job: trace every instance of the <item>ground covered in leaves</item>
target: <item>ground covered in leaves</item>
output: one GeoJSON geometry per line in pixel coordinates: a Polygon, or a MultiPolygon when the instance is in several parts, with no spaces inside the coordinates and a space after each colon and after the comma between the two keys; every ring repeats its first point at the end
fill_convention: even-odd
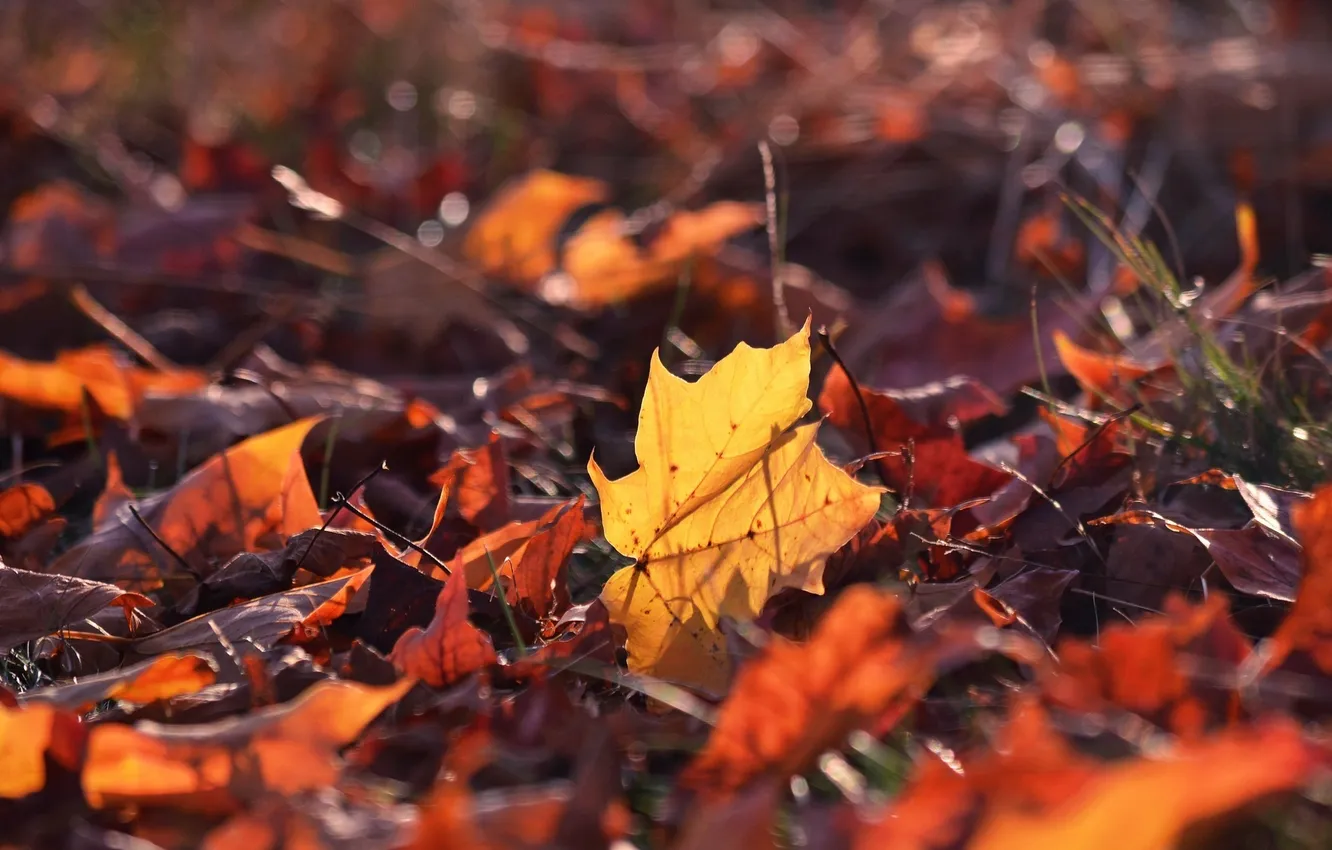
{"type": "Polygon", "coordinates": [[[72,19],[55,2],[14,12],[21,42],[0,39],[0,846],[49,848],[969,848],[1300,848],[1332,845],[1332,369],[1332,280],[1316,250],[1328,248],[1328,135],[1319,111],[1324,20],[1294,1],[1207,11],[1161,0],[1088,17],[1082,4],[875,4],[838,10],[779,2],[759,13],[655,3],[564,18],[545,6],[411,2],[155,5],[99,0],[72,19]]]}

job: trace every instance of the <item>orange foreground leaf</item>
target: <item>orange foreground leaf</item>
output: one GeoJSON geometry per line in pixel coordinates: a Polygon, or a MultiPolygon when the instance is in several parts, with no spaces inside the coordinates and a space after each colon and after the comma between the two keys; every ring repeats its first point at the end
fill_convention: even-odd
{"type": "Polygon", "coordinates": [[[1270,642],[1271,653],[1268,664],[1269,669],[1278,665],[1294,651],[1307,653],[1324,673],[1332,674],[1332,485],[1325,485],[1314,492],[1312,499],[1291,507],[1291,520],[1302,547],[1303,572],[1294,603],[1270,642]]]}
{"type": "Polygon", "coordinates": [[[71,771],[76,771],[83,754],[87,731],[77,715],[50,705],[34,705],[17,708],[0,702],[0,798],[18,799],[40,791],[47,782],[47,759],[71,771]]]}
{"type": "Polygon", "coordinates": [[[1274,793],[1296,790],[1312,777],[1319,759],[1294,722],[1279,720],[1227,732],[1210,739],[1169,748],[1156,755],[1103,764],[1077,753],[1051,726],[1043,711],[1030,703],[1022,703],[993,749],[963,763],[962,776],[931,761],[919,771],[895,803],[861,826],[853,846],[858,850],[885,847],[908,850],[955,846],[976,850],[1119,850],[1165,850],[1175,846],[1186,828],[1274,793]]]}
{"type": "Polygon", "coordinates": [[[840,743],[847,733],[919,698],[929,687],[940,664],[980,652],[972,640],[955,636],[911,633],[898,598],[864,584],[849,587],[822,619],[808,643],[798,646],[775,637],[762,654],[741,669],[728,699],[723,703],[716,727],[702,752],[683,774],[682,782],[699,790],[734,791],[755,778],[770,773],[781,778],[806,768],[819,753],[840,743]]]}
{"type": "Polygon", "coordinates": [[[81,782],[89,805],[98,808],[127,805],[174,805],[188,810],[226,812],[238,805],[237,794],[253,798],[268,793],[287,795],[331,786],[339,775],[338,751],[356,739],[372,720],[406,693],[414,682],[406,678],[391,686],[375,687],[335,680],[320,682],[288,704],[253,711],[242,718],[197,725],[162,726],[154,723],[97,725],[91,730],[81,782]]]}

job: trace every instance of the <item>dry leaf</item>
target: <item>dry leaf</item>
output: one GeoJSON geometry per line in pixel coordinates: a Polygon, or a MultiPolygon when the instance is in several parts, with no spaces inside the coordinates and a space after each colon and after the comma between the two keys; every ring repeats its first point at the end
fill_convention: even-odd
{"type": "Polygon", "coordinates": [[[809,325],[772,349],[753,349],[743,344],[692,385],[670,374],[654,355],[635,442],[640,469],[614,482],[607,479],[594,457],[587,467],[601,497],[605,538],[617,549],[638,562],[613,574],[601,594],[613,621],[627,630],[630,669],[717,691],[724,687],[728,665],[718,627],[722,617],[753,621],[771,596],[787,586],[821,594],[825,559],[864,526],[879,508],[880,490],[860,484],[828,461],[814,442],[817,424],[786,430],[808,411],[809,325]]]}
{"type": "Polygon", "coordinates": [[[418,627],[409,628],[397,641],[389,658],[403,674],[419,678],[436,687],[443,687],[496,663],[498,659],[488,636],[468,621],[468,596],[466,584],[456,577],[447,581],[437,600],[434,618],[424,630],[418,627]]]}
{"type": "MultiPolygon", "coordinates": [[[[241,552],[281,547],[290,536],[322,522],[298,453],[301,443],[319,418],[308,418],[251,438],[206,461],[169,490],[142,502],[137,510],[165,544],[202,576],[211,572],[226,559],[241,552]]],[[[62,555],[50,568],[54,572],[115,582],[129,589],[150,590],[160,587],[167,578],[180,578],[181,567],[134,517],[125,505],[108,523],[62,555]]]]}

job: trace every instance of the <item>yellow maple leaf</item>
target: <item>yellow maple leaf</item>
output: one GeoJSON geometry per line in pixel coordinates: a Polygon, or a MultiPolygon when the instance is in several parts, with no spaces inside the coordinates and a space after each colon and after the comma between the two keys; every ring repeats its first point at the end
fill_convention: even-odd
{"type": "Polygon", "coordinates": [[[654,353],[635,442],[638,470],[611,482],[592,458],[588,470],[600,495],[605,538],[620,552],[638,561],[612,575],[601,594],[614,622],[626,628],[630,669],[717,692],[725,685],[729,665],[718,626],[722,616],[748,622],[758,615],[767,599],[785,587],[823,593],[822,575],[825,559],[865,525],[878,509],[881,489],[862,485],[827,460],[814,442],[818,424],[789,429],[809,408],[809,325],[773,349],[753,349],[743,343],[693,384],[671,375],[654,353]]]}

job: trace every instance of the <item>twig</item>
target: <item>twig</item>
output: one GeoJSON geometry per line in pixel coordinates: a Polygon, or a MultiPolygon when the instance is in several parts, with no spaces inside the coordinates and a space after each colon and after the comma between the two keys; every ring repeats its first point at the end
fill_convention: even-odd
{"type": "Polygon", "coordinates": [[[878,446],[870,414],[859,384],[837,351],[832,342],[826,326],[820,326],[816,333],[821,344],[846,376],[856,399],[861,415],[871,454],[886,456],[892,453],[881,452],[878,446]]]}
{"type": "Polygon", "coordinates": [[[200,572],[195,568],[180,554],[167,544],[141,515],[134,504],[127,504],[128,511],[140,524],[160,547],[166,552],[190,575],[198,581],[202,582],[204,578],[200,572]]]}
{"type": "Polygon", "coordinates": [[[767,233],[772,267],[771,272],[776,335],[778,339],[784,339],[790,336],[793,332],[786,306],[784,293],[785,265],[778,234],[778,210],[776,188],[776,177],[772,151],[767,140],[759,140],[758,147],[763,165],[767,222],[767,233]]]}
{"type": "Polygon", "coordinates": [[[1139,402],[1110,416],[1096,426],[1088,436],[1075,449],[1062,459],[1052,472],[1048,480],[1052,485],[1058,474],[1069,461],[1084,450],[1099,437],[1101,433],[1113,423],[1131,416],[1144,406],[1139,402]]]}
{"type": "MultiPolygon", "coordinates": [[[[336,518],[343,508],[345,504],[335,503],[335,506],[318,531],[312,538],[305,551],[296,565],[296,570],[299,570],[310,553],[318,539],[336,518]]],[[[350,491],[348,499],[354,497],[358,490],[362,489],[369,481],[382,472],[387,471],[387,461],[381,461],[381,465],[377,467],[357,481],[350,491]]]]}
{"type": "Polygon", "coordinates": [[[82,283],[75,283],[69,290],[70,300],[81,312],[129,350],[152,367],[163,372],[177,370],[179,367],[159,352],[153,345],[107,309],[91,295],[82,283]]]}
{"type": "Polygon", "coordinates": [[[423,547],[388,527],[381,522],[366,514],[349,503],[346,497],[339,493],[334,497],[333,504],[345,509],[390,537],[403,546],[417,552],[443,571],[447,575],[451,575],[451,571],[447,564],[423,547]]]}

